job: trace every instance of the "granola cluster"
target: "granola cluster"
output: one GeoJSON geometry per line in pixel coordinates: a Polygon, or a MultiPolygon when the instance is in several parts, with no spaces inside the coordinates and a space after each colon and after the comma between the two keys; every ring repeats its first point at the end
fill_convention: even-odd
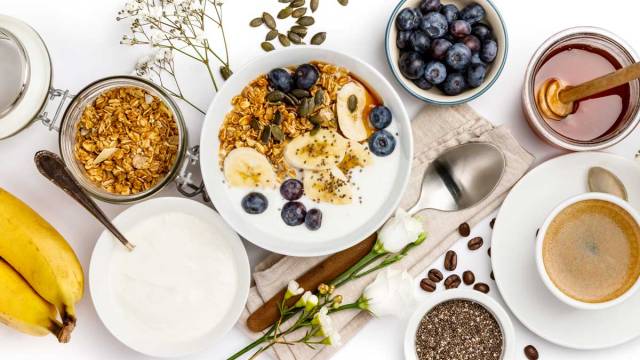
{"type": "Polygon", "coordinates": [[[279,179],[296,176],[295,169],[288,165],[284,159],[284,148],[288,140],[301,135],[318,127],[337,129],[337,121],[335,117],[337,93],[342,86],[352,80],[347,69],[330,64],[314,62],[319,71],[319,78],[317,82],[309,91],[312,99],[318,98],[322,100],[315,104],[313,116],[300,116],[300,104],[284,101],[270,102],[267,96],[271,93],[266,75],[262,75],[245,87],[241,93],[233,98],[231,103],[234,108],[226,115],[218,134],[220,142],[219,156],[220,162],[218,166],[222,167],[227,154],[236,148],[243,147],[253,148],[267,157],[273,166],[279,179]],[[322,96],[315,97],[319,90],[323,92],[322,96]]]}
{"type": "Polygon", "coordinates": [[[179,133],[176,121],[171,111],[160,99],[137,87],[122,87],[105,91],[97,97],[94,103],[87,105],[77,126],[74,149],[75,157],[85,169],[88,179],[103,189],[113,194],[126,195],[135,194],[150,189],[167,175],[176,161],[179,142],[179,133]]]}

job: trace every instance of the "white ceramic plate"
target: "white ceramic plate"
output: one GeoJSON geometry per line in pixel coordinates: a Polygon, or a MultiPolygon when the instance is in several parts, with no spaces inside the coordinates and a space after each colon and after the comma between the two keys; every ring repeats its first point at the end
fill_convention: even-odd
{"type": "Polygon", "coordinates": [[[316,47],[294,47],[271,52],[250,63],[243,69],[232,76],[216,96],[208,111],[203,125],[200,146],[200,164],[206,188],[216,208],[226,221],[242,236],[258,246],[277,253],[296,256],[316,256],[337,252],[355,244],[374,232],[387,220],[397,206],[408,182],[413,149],[410,122],[405,109],[397,93],[378,71],[360,60],[338,52],[316,47]],[[259,190],[269,199],[269,207],[263,214],[249,215],[241,208],[241,200],[250,190],[230,187],[224,183],[224,176],[219,167],[219,146],[218,133],[225,116],[231,109],[231,99],[242,91],[251,81],[274,68],[303,64],[315,60],[345,67],[370,88],[377,93],[393,114],[393,121],[388,130],[395,136],[397,144],[393,153],[386,157],[374,157],[374,164],[364,169],[362,173],[354,172],[354,182],[360,189],[355,190],[354,203],[347,205],[316,204],[303,196],[302,201],[308,209],[315,207],[323,212],[322,227],[316,231],[310,231],[304,225],[292,227],[285,224],[280,217],[280,210],[285,203],[278,190],[259,190]],[[360,194],[364,200],[361,205],[357,199],[360,194]]]}
{"type": "Polygon", "coordinates": [[[631,204],[637,208],[640,204],[640,167],[633,161],[611,154],[591,152],[585,152],[566,155],[547,161],[534,169],[518,182],[504,201],[496,221],[492,241],[492,264],[497,285],[505,302],[517,318],[534,333],[555,344],[576,349],[597,349],[615,346],[640,336],[640,292],[618,305],[604,310],[578,310],[561,302],[545,287],[536,269],[535,258],[536,230],[540,227],[551,210],[564,200],[587,191],[587,172],[590,167],[601,166],[615,173],[626,186],[631,204]]]}
{"type": "Polygon", "coordinates": [[[169,212],[180,212],[192,215],[217,228],[219,232],[219,238],[226,242],[231,249],[235,269],[229,270],[236,272],[238,281],[232,304],[222,319],[203,336],[184,342],[165,342],[150,338],[144,334],[134,333],[133,329],[139,329],[131,325],[134,320],[126,316],[112,293],[109,278],[109,268],[116,249],[122,246],[106,229],[100,236],[93,251],[89,272],[89,283],[92,299],[99,317],[110,332],[119,340],[132,349],[144,354],[157,357],[176,357],[183,356],[203,350],[214,343],[230,330],[237,321],[244,307],[248,294],[250,283],[250,274],[248,258],[241,241],[237,235],[222,219],[217,213],[210,208],[195,201],[182,198],[156,198],[132,206],[117,216],[112,222],[124,233],[138,222],[149,217],[169,212]]]}
{"type": "Polygon", "coordinates": [[[463,289],[452,289],[437,293],[429,297],[427,301],[422,302],[413,313],[408,322],[405,333],[404,344],[404,348],[405,360],[417,360],[415,340],[417,330],[422,319],[433,307],[441,303],[451,300],[459,299],[468,300],[478,303],[483,306],[496,318],[501,328],[503,335],[503,354],[502,359],[508,360],[512,359],[515,346],[515,334],[512,322],[504,309],[493,299],[487,295],[475,290],[463,289]]]}

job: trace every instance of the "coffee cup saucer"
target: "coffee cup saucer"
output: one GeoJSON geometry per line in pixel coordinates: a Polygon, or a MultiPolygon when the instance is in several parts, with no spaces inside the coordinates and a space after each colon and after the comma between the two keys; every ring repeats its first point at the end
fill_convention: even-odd
{"type": "Polygon", "coordinates": [[[537,230],[557,204],[570,197],[587,192],[587,173],[590,167],[600,166],[610,170],[620,178],[627,188],[630,204],[640,210],[640,167],[634,161],[612,154],[593,152],[582,152],[561,156],[550,160],[534,168],[517,183],[506,198],[497,217],[492,238],[491,260],[497,286],[506,304],[516,317],[530,330],[541,337],[558,345],[576,349],[600,349],[618,345],[640,336],[640,327],[636,324],[640,316],[640,291],[620,304],[601,310],[579,310],[571,307],[558,300],[544,285],[536,269],[535,250],[537,230]]]}

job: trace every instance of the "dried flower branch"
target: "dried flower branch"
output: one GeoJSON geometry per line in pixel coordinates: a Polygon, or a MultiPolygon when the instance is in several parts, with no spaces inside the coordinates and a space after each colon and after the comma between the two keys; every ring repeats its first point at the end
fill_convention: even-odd
{"type": "Polygon", "coordinates": [[[174,54],[178,54],[199,62],[205,67],[215,91],[219,90],[213,68],[218,62],[220,75],[226,80],[232,73],[229,62],[229,53],[223,25],[222,8],[223,0],[130,0],[118,14],[116,21],[130,20],[130,33],[123,36],[121,40],[121,44],[150,46],[155,50],[154,54],[145,56],[138,61],[135,68],[135,75],[148,78],[163,87],[171,95],[182,100],[204,114],[204,111],[186,97],[179,84],[174,59],[174,54]],[[215,51],[211,42],[205,35],[207,27],[212,25],[219,29],[222,42],[223,54],[219,54],[215,51]]]}

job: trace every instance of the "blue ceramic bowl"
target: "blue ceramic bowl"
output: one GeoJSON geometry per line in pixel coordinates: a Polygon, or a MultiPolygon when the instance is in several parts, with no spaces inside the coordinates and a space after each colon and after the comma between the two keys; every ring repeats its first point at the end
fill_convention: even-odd
{"type": "Polygon", "coordinates": [[[486,16],[483,22],[488,24],[492,29],[498,45],[498,52],[495,60],[489,67],[485,80],[481,86],[467,90],[458,95],[452,96],[447,95],[435,87],[426,91],[419,88],[413,82],[402,75],[398,66],[400,51],[396,46],[396,39],[398,31],[395,25],[396,16],[403,9],[409,7],[417,8],[421,0],[401,0],[392,13],[387,24],[385,39],[385,47],[388,64],[397,81],[410,93],[417,98],[429,103],[439,105],[454,105],[468,102],[478,97],[488,90],[495,82],[501,73],[506,61],[508,49],[508,38],[505,23],[500,13],[491,0],[442,0],[443,4],[454,4],[460,9],[475,2],[481,5],[486,10],[486,16]]]}

